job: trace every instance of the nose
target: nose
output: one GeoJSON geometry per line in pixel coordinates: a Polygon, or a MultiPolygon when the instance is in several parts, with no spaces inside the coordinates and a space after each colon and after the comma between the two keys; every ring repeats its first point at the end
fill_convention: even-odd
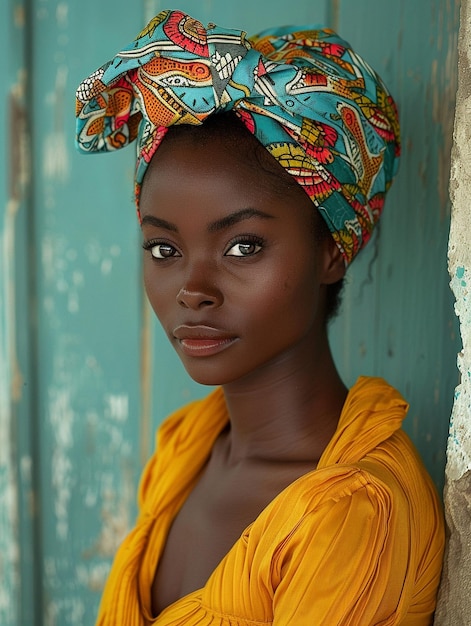
{"type": "Polygon", "coordinates": [[[177,295],[177,300],[178,304],[185,308],[196,310],[200,310],[206,308],[217,308],[223,303],[223,297],[221,292],[217,286],[209,281],[204,281],[204,274],[199,273],[199,280],[195,280],[195,277],[182,286],[177,295]]]}

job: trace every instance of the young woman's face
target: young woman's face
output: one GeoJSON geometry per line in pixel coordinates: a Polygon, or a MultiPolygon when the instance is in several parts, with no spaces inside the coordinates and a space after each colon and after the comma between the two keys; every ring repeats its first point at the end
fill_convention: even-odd
{"type": "Polygon", "coordinates": [[[145,286],[151,305],[189,374],[196,381],[205,384],[226,384],[273,366],[295,354],[302,342],[310,341],[314,350],[324,329],[322,293],[325,287],[327,268],[332,247],[329,242],[319,242],[313,231],[312,203],[301,188],[289,188],[283,194],[274,183],[274,175],[225,147],[220,138],[210,138],[202,144],[181,138],[162,141],[147,172],[142,191],[140,205],[145,252],[144,269],[145,286]]]}

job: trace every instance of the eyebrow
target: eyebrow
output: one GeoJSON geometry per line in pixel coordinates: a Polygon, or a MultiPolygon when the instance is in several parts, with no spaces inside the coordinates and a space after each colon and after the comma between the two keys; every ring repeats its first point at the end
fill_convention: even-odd
{"type": "Polygon", "coordinates": [[[152,215],[147,215],[142,218],[141,223],[141,227],[147,224],[173,232],[178,232],[178,229],[176,225],[169,222],[163,219],[156,217],[152,215]]]}
{"type": "Polygon", "coordinates": [[[228,215],[209,224],[208,229],[209,232],[214,232],[228,228],[233,225],[242,221],[255,217],[266,219],[273,219],[274,216],[259,210],[252,208],[246,208],[228,215]]]}
{"type": "MultiPolygon", "coordinates": [[[[207,228],[208,232],[215,232],[226,229],[242,221],[256,217],[263,219],[273,219],[274,216],[254,208],[246,208],[230,214],[210,223],[207,228]]],[[[178,227],[174,224],[163,219],[151,215],[147,215],[142,218],[141,225],[149,224],[172,232],[178,232],[178,227]]]]}

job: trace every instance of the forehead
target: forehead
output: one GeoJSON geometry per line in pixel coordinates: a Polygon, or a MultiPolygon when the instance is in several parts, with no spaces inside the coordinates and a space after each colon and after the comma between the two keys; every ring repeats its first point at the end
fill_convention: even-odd
{"type": "Polygon", "coordinates": [[[144,178],[140,200],[140,212],[146,237],[152,236],[152,228],[148,233],[146,224],[165,223],[185,237],[206,238],[200,233],[212,233],[215,238],[219,232],[224,234],[226,226],[239,223],[240,219],[233,219],[234,215],[265,214],[272,219],[258,219],[258,228],[263,223],[263,234],[297,247],[303,242],[313,251],[321,248],[320,244],[330,237],[327,227],[318,210],[304,190],[282,167],[266,149],[244,127],[235,129],[234,134],[222,132],[223,128],[211,129],[198,127],[185,132],[168,133],[154,155],[144,178]],[[224,228],[210,228],[215,223],[224,224],[224,228]]]}
{"type": "Polygon", "coordinates": [[[140,203],[141,212],[145,212],[149,192],[155,193],[164,189],[171,180],[175,188],[191,184],[199,188],[210,176],[214,179],[209,190],[213,192],[229,193],[242,187],[248,194],[251,188],[268,196],[284,196],[303,203],[307,201],[312,210],[311,202],[302,188],[283,168],[278,162],[245,127],[234,114],[220,114],[208,119],[203,125],[197,126],[184,125],[171,127],[153,157],[144,178],[140,203]]]}
{"type": "MultiPolygon", "coordinates": [[[[165,228],[190,237],[204,233],[224,233],[226,228],[252,217],[269,233],[278,240],[288,240],[292,243],[306,241],[310,244],[324,240],[326,227],[317,209],[304,191],[267,152],[267,157],[273,160],[275,167],[271,169],[261,164],[256,156],[229,146],[217,136],[207,136],[203,142],[195,141],[196,134],[176,135],[167,142],[163,142],[155,154],[147,171],[141,193],[140,210],[143,228],[147,228],[147,224],[166,224],[165,228]],[[213,228],[211,224],[223,224],[224,228],[213,228]],[[289,177],[288,183],[283,177],[289,177]]],[[[256,147],[259,142],[253,137],[256,147]]]]}

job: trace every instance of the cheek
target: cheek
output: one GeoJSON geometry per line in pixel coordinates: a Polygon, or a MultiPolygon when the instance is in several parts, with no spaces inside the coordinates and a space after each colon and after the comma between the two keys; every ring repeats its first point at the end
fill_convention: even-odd
{"type": "Polygon", "coordinates": [[[152,305],[155,294],[156,281],[152,279],[152,274],[149,261],[145,257],[143,264],[143,280],[146,293],[149,300],[152,305]]]}
{"type": "Polygon", "coordinates": [[[318,278],[315,263],[292,263],[290,267],[283,266],[274,272],[255,288],[250,290],[254,299],[254,305],[253,310],[262,323],[269,325],[274,324],[291,325],[296,332],[296,326],[303,327],[310,324],[316,318],[319,302],[319,289],[318,278]]]}
{"type": "Polygon", "coordinates": [[[149,301],[157,317],[161,322],[164,315],[170,299],[172,297],[168,286],[162,276],[158,276],[151,259],[145,259],[143,269],[143,278],[145,290],[149,301]]]}

